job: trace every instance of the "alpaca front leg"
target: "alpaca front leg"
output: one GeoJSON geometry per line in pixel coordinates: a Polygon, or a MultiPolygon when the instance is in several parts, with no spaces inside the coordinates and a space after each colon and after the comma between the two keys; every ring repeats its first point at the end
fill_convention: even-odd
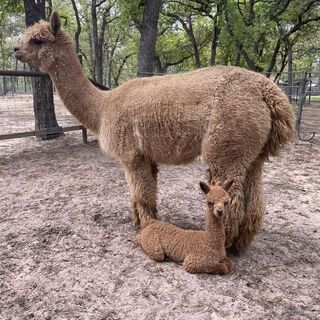
{"type": "Polygon", "coordinates": [[[124,163],[126,179],[129,185],[131,196],[131,207],[133,219],[135,226],[145,226],[151,218],[156,218],[157,209],[156,210],[157,174],[157,165],[149,159],[143,156],[136,156],[132,161],[124,163]]]}
{"type": "Polygon", "coordinates": [[[199,256],[193,256],[189,255],[191,256],[187,256],[183,263],[182,268],[188,272],[191,273],[206,273],[221,274],[225,274],[229,272],[229,270],[226,264],[222,262],[221,263],[217,262],[215,263],[211,261],[208,261],[208,258],[204,256],[205,257],[199,256]]]}
{"type": "Polygon", "coordinates": [[[233,242],[231,249],[232,252],[236,253],[240,253],[247,249],[254,239],[256,234],[258,233],[261,227],[263,221],[265,209],[263,194],[262,176],[263,160],[256,160],[252,165],[248,172],[246,180],[244,186],[244,199],[245,205],[244,210],[245,212],[243,220],[239,228],[239,233],[237,238],[233,242]]]}

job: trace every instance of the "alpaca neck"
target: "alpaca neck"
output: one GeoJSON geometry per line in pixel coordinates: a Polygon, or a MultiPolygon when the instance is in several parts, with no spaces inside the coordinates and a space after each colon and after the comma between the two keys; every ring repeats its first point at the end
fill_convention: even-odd
{"type": "Polygon", "coordinates": [[[106,104],[107,102],[108,93],[101,91],[94,87],[84,74],[77,56],[71,43],[67,42],[61,55],[57,57],[52,67],[48,71],[55,85],[59,95],[66,108],[71,112],[73,116],[77,119],[87,128],[96,133],[99,133],[100,121],[100,114],[101,106],[98,105],[103,100],[106,104]]]}
{"type": "Polygon", "coordinates": [[[206,230],[208,234],[210,239],[214,240],[215,244],[218,244],[224,247],[225,239],[225,231],[224,226],[223,219],[219,219],[213,214],[208,212],[206,218],[206,230]]]}

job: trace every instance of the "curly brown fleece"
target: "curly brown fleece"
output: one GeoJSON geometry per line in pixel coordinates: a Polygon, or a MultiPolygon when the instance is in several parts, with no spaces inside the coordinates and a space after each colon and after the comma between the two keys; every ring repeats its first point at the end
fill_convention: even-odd
{"type": "Polygon", "coordinates": [[[167,256],[171,261],[183,262],[182,267],[187,271],[193,273],[219,273],[224,274],[230,272],[233,266],[233,262],[226,257],[225,245],[225,235],[223,219],[224,215],[224,210],[230,199],[229,193],[220,186],[214,186],[210,187],[201,181],[200,185],[205,195],[208,206],[206,217],[206,231],[185,230],[168,223],[155,220],[151,220],[138,236],[137,240],[147,254],[153,259],[160,262],[165,260],[167,256]]]}
{"type": "Polygon", "coordinates": [[[285,95],[266,77],[244,69],[233,67],[219,66],[176,75],[133,79],[108,92],[96,89],[84,75],[71,41],[61,27],[59,15],[54,12],[49,23],[41,22],[27,29],[23,43],[16,48],[16,57],[22,61],[38,66],[42,70],[49,73],[64,104],[77,119],[97,134],[102,149],[106,152],[110,152],[122,162],[131,193],[133,219],[136,225],[147,224],[149,219],[156,217],[156,204],[158,164],[164,163],[177,165],[187,163],[201,154],[209,170],[209,180],[222,181],[235,177],[235,182],[230,192],[232,198],[230,210],[225,220],[226,230],[226,246],[239,250],[247,248],[260,228],[264,213],[264,206],[261,175],[264,161],[271,155],[276,155],[283,145],[287,143],[292,136],[294,125],[294,115],[285,95]]]}

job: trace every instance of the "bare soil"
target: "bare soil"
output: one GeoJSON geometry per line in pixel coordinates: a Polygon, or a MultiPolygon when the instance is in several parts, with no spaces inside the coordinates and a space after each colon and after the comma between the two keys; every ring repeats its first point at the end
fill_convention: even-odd
{"type": "MultiPolygon", "coordinates": [[[[53,141],[42,142],[32,138],[0,142],[0,320],[37,319],[41,320],[88,319],[92,320],[121,319],[242,319],[249,320],[288,319],[293,320],[320,319],[320,141],[319,135],[311,142],[294,141],[283,152],[281,156],[266,164],[264,174],[265,195],[267,212],[262,230],[249,250],[239,257],[232,257],[236,263],[235,271],[225,276],[188,274],[173,262],[157,263],[146,256],[134,240],[137,231],[132,226],[129,205],[129,195],[123,172],[117,161],[101,152],[91,136],[89,145],[82,144],[80,132],[75,132],[53,141]]],[[[205,215],[204,202],[198,186],[199,180],[204,179],[204,166],[200,159],[191,165],[178,167],[163,166],[160,171],[159,192],[159,217],[184,228],[203,228],[205,215]]]]}

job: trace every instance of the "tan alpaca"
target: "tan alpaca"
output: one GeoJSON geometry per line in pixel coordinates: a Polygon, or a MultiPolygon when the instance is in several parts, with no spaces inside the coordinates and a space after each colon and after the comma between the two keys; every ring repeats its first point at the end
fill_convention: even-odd
{"type": "Polygon", "coordinates": [[[209,273],[220,273],[224,274],[231,271],[233,264],[231,260],[226,257],[225,245],[225,235],[223,219],[225,215],[225,207],[231,199],[227,191],[230,187],[232,182],[225,186],[226,190],[220,186],[214,186],[210,187],[201,181],[200,186],[205,195],[208,207],[206,217],[206,227],[205,231],[185,230],[168,223],[155,220],[151,220],[147,226],[143,229],[137,240],[147,254],[156,261],[164,261],[166,257],[177,262],[183,262],[183,267],[186,271],[194,273],[202,272],[209,273]]]}
{"type": "Polygon", "coordinates": [[[26,30],[22,44],[15,48],[16,57],[21,61],[37,66],[43,71],[49,73],[64,104],[77,119],[97,134],[102,149],[118,158],[124,167],[131,194],[133,219],[136,225],[148,223],[149,218],[156,218],[156,201],[158,164],[162,163],[179,165],[190,162],[201,154],[209,170],[209,180],[225,181],[236,178],[230,193],[232,199],[229,212],[225,219],[226,233],[226,246],[239,250],[246,248],[260,228],[264,212],[264,207],[261,177],[263,162],[271,155],[276,155],[282,146],[286,144],[292,135],[294,126],[294,116],[287,99],[272,81],[259,74],[235,67],[219,66],[176,75],[133,79],[113,90],[107,92],[96,89],[84,75],[71,41],[61,27],[59,15],[54,11],[49,22],[38,23],[26,30]]]}

